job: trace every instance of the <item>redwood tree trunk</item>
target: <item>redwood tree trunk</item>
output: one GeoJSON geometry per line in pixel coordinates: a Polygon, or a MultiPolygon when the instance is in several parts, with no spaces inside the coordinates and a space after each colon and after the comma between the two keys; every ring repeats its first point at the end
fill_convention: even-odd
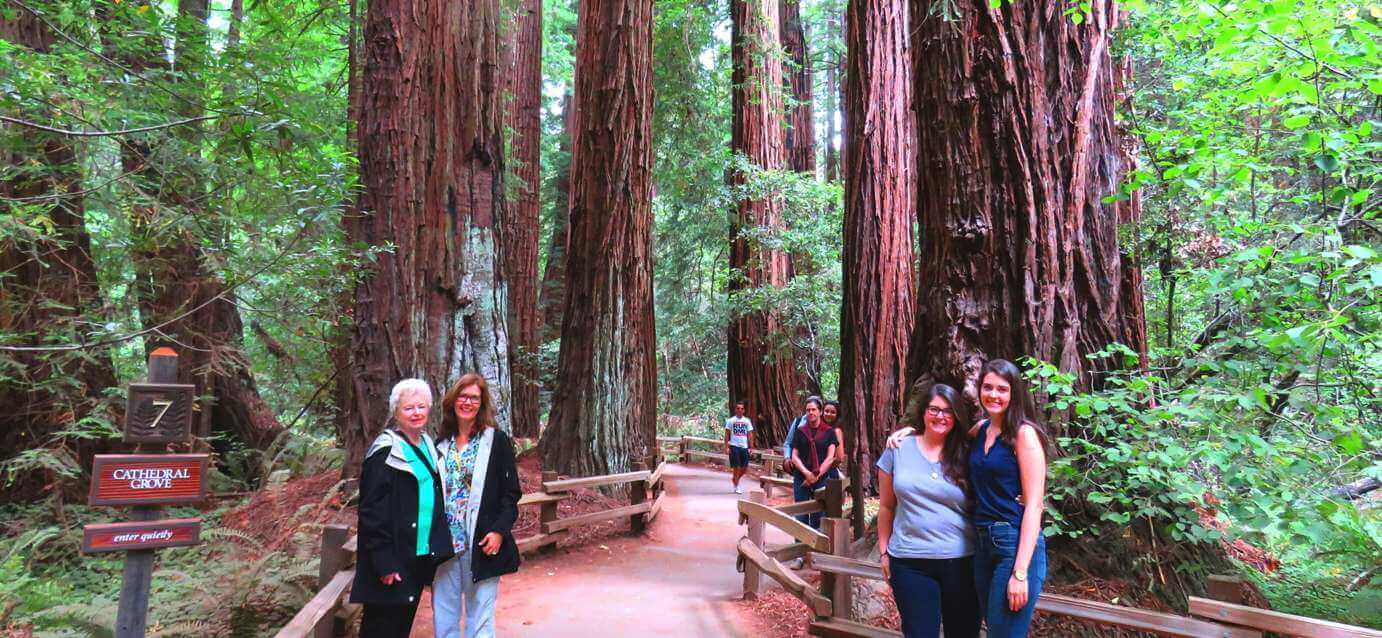
{"type": "Polygon", "coordinates": [[[1114,117],[1115,77],[1108,50],[1117,18],[1113,4],[1095,0],[1084,24],[1074,24],[1057,4],[1017,2],[989,10],[987,0],[966,0],[960,3],[958,24],[931,17],[927,0],[912,0],[919,177],[917,205],[921,243],[919,306],[909,359],[909,377],[965,384],[972,397],[975,374],[988,357],[1037,357],[1077,374],[1081,387],[1091,387],[1095,372],[1121,364],[1118,357],[1090,361],[1084,356],[1118,341],[1141,353],[1146,349],[1139,265],[1119,250],[1118,225],[1136,222],[1137,208],[1127,202],[1103,202],[1115,193],[1129,165],[1114,117]]]}
{"type": "MultiPolygon", "coordinates": [[[[219,225],[215,215],[205,215],[205,183],[201,171],[201,126],[186,125],[167,133],[157,132],[142,138],[123,138],[121,149],[122,168],[133,176],[133,183],[158,202],[156,206],[137,202],[129,211],[135,240],[132,255],[137,279],[135,287],[143,326],[157,329],[144,339],[146,352],[166,345],[180,352],[179,381],[196,385],[198,393],[208,398],[193,426],[197,436],[206,437],[225,430],[249,446],[262,449],[268,447],[283,429],[272,409],[262,400],[242,350],[243,326],[234,294],[210,267],[214,262],[185,218],[203,219],[201,227],[214,229],[219,225]]],[[[202,115],[195,98],[205,91],[195,80],[204,73],[208,53],[207,0],[181,0],[178,5],[174,66],[178,91],[194,98],[178,102],[181,115],[188,117],[202,115]]],[[[140,59],[125,58],[135,70],[169,70],[161,42],[146,38],[140,59]]],[[[116,23],[130,29],[129,23],[117,17],[116,23]]]]}
{"type": "Polygon", "coordinates": [[[805,29],[800,16],[800,0],[781,0],[780,5],[781,12],[780,21],[782,45],[789,63],[786,73],[792,101],[784,130],[787,161],[787,167],[796,172],[814,175],[816,168],[814,145],[814,130],[811,62],[807,45],[805,29]]]}
{"type": "MultiPolygon", "coordinates": [[[[70,344],[83,341],[82,322],[101,319],[102,301],[85,225],[80,166],[72,140],[15,125],[0,125],[0,217],[12,217],[23,207],[46,216],[52,223],[50,231],[26,234],[13,227],[0,236],[0,329],[6,343],[33,346],[70,344]]],[[[53,444],[50,435],[75,421],[102,410],[104,391],[116,384],[111,362],[104,349],[85,352],[0,352],[0,432],[0,462],[8,461],[19,452],[53,444]]],[[[0,18],[0,38],[36,53],[47,53],[56,37],[43,23],[21,8],[8,19],[0,18]]],[[[5,490],[4,501],[38,496],[45,486],[51,487],[53,477],[34,472],[21,472],[5,490]]],[[[85,469],[88,452],[104,443],[99,441],[76,449],[73,461],[85,469]]],[[[46,109],[36,112],[31,119],[49,121],[57,114],[46,109]]]]}
{"type": "Polygon", "coordinates": [[[575,114],[571,182],[566,298],[557,375],[551,418],[541,444],[544,468],[572,475],[594,475],[626,470],[655,446],[656,371],[651,262],[652,194],[652,0],[583,0],[579,3],[575,81],[575,114]]]}
{"type": "Polygon", "coordinates": [[[541,84],[542,9],[540,0],[524,0],[512,28],[512,68],[509,73],[511,98],[508,102],[507,115],[514,133],[511,145],[514,164],[511,171],[517,182],[511,192],[515,197],[509,222],[502,229],[505,279],[508,287],[508,313],[509,353],[512,369],[513,432],[515,436],[537,437],[539,432],[538,369],[535,364],[538,347],[538,246],[541,173],[540,155],[541,141],[541,84]]]}
{"type": "Polygon", "coordinates": [[[826,121],[826,132],[824,156],[824,178],[828,181],[836,181],[841,179],[840,168],[840,155],[836,145],[837,130],[836,125],[837,112],[842,113],[838,99],[841,94],[839,76],[840,60],[835,60],[826,66],[826,95],[825,99],[826,121]]]}
{"type": "Polygon", "coordinates": [[[501,429],[510,429],[510,389],[505,297],[496,229],[504,221],[503,174],[498,32],[498,0],[457,3],[374,0],[368,5],[364,34],[364,66],[361,86],[360,163],[362,181],[361,218],[353,226],[351,240],[377,246],[392,242],[395,250],[379,256],[355,291],[352,368],[344,372],[352,382],[347,406],[345,475],[357,475],[366,446],[389,421],[388,394],[393,384],[406,377],[423,378],[438,395],[462,373],[477,371],[489,381],[501,429]]]}
{"type": "MultiPolygon", "coordinates": [[[[731,0],[733,64],[732,88],[732,149],[758,168],[782,170],[785,150],[782,137],[782,64],[776,56],[779,23],[777,0],[731,0]]],[[[744,399],[765,444],[774,445],[781,441],[792,416],[798,412],[798,393],[804,382],[796,366],[792,347],[773,343],[788,330],[780,312],[770,309],[746,312],[734,319],[728,331],[728,389],[732,401],[744,399]]],[[[729,290],[732,301],[737,291],[768,286],[781,288],[787,284],[790,267],[785,252],[769,249],[743,235],[757,228],[783,229],[780,197],[770,194],[761,198],[739,200],[731,237],[729,290]]],[[[731,184],[742,184],[747,176],[733,171],[730,176],[731,184]]]]}
{"type": "Polygon", "coordinates": [[[560,158],[564,158],[565,164],[559,168],[555,184],[552,227],[548,247],[548,255],[541,283],[539,300],[541,319],[541,343],[547,343],[560,337],[565,300],[566,270],[566,249],[569,231],[569,210],[571,141],[573,130],[572,96],[568,93],[563,98],[563,133],[560,143],[560,158]]]}
{"type": "MultiPolygon", "coordinates": [[[[881,452],[886,435],[896,428],[905,403],[907,349],[915,317],[912,232],[914,215],[913,115],[911,111],[911,78],[906,0],[850,0],[847,7],[847,41],[845,191],[840,391],[841,415],[850,442],[852,490],[861,504],[865,483],[875,476],[873,462],[881,452]]],[[[857,508],[856,520],[862,524],[862,508],[857,508]]]]}

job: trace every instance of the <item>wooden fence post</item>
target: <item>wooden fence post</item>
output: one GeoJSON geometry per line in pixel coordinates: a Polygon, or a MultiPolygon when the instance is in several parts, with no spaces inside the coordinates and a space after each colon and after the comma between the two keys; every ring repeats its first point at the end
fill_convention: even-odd
{"type": "MultiPolygon", "coordinates": [[[[849,576],[844,574],[822,574],[822,594],[828,596],[832,602],[833,617],[849,620],[853,618],[852,603],[852,589],[849,576]]],[[[851,541],[849,520],[837,517],[823,518],[822,525],[830,540],[832,555],[848,558],[848,551],[851,541]]],[[[840,481],[831,481],[838,487],[840,481]]]]}
{"type": "MultiPolygon", "coordinates": [[[[1211,575],[1207,578],[1206,597],[1223,602],[1242,605],[1250,605],[1243,594],[1244,580],[1239,576],[1211,575]]],[[[1255,636],[1262,636],[1262,632],[1255,632],[1255,636]]]]}
{"type": "MultiPolygon", "coordinates": [[[[645,502],[647,498],[648,486],[648,482],[645,478],[644,480],[636,481],[630,483],[630,504],[634,505],[645,502]]],[[[645,531],[646,527],[646,513],[638,513],[630,516],[630,528],[633,533],[641,533],[645,531]]],[[[634,464],[634,471],[640,471],[649,469],[646,462],[638,462],[634,464]]]]}
{"type": "MultiPolygon", "coordinates": [[[[540,522],[539,533],[546,529],[546,523],[557,521],[558,511],[558,502],[553,501],[540,503],[540,522]]],[[[554,537],[553,539],[539,547],[539,553],[549,553],[555,551],[557,547],[557,543],[554,537]]],[[[542,474],[542,482],[548,482],[558,480],[558,474],[553,471],[544,471],[542,474]]]]}
{"type": "MultiPolygon", "coordinates": [[[[349,564],[349,553],[342,547],[349,537],[349,528],[344,525],[328,525],[323,528],[321,538],[318,588],[325,588],[337,574],[349,564]]],[[[313,629],[313,638],[330,638],[344,635],[345,626],[337,619],[335,614],[326,614],[313,629]]]]}
{"type": "MultiPolygon", "coordinates": [[[[745,560],[743,595],[744,600],[752,600],[758,597],[761,585],[761,573],[758,567],[751,561],[745,560]]],[[[762,548],[764,543],[765,522],[761,519],[749,517],[748,522],[747,536],[756,547],[762,548]]],[[[767,505],[767,498],[763,490],[750,490],[748,497],[749,502],[767,505]]]]}
{"type": "Polygon", "coordinates": [[[821,497],[824,508],[822,517],[830,518],[843,518],[843,481],[840,479],[829,479],[821,493],[821,497]]]}

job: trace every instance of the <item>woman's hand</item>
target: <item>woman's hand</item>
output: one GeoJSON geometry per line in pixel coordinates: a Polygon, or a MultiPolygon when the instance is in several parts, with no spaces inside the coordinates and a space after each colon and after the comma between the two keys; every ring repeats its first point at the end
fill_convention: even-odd
{"type": "Polygon", "coordinates": [[[381,577],[380,580],[385,585],[391,585],[402,581],[403,580],[401,576],[398,572],[392,572],[381,577]]]}
{"type": "Polygon", "coordinates": [[[502,544],[502,536],[497,532],[489,532],[480,542],[480,549],[486,554],[491,556],[497,554],[502,544]]]}
{"type": "Polygon", "coordinates": [[[884,581],[890,581],[890,558],[886,551],[881,554],[880,561],[881,567],[884,578],[884,581]]]}
{"type": "Polygon", "coordinates": [[[886,441],[886,447],[890,449],[897,449],[905,439],[915,433],[914,427],[905,427],[896,431],[889,435],[886,441]]]}
{"type": "Polygon", "coordinates": [[[1019,580],[1014,577],[1010,577],[1008,584],[1007,594],[1010,610],[1014,612],[1018,612],[1027,604],[1028,598],[1028,583],[1024,580],[1019,580]]]}
{"type": "Polygon", "coordinates": [[[817,482],[818,476],[808,471],[803,472],[803,480],[805,485],[810,486],[814,485],[817,482]]]}

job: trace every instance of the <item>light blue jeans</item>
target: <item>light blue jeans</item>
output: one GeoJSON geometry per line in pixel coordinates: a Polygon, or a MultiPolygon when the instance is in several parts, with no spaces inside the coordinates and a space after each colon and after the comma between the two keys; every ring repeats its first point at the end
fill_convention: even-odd
{"type": "Polygon", "coordinates": [[[1021,638],[1027,636],[1038,598],[1042,591],[1047,570],[1044,536],[1038,534],[1035,547],[1028,568],[1028,603],[1016,613],[1009,609],[1007,587],[1013,571],[1019,537],[1019,529],[1004,521],[988,525],[977,526],[976,543],[974,560],[975,580],[979,602],[989,638],[1021,638]]]}
{"type": "Polygon", "coordinates": [[[475,583],[472,579],[471,558],[470,551],[445,561],[438,569],[433,584],[433,612],[434,634],[436,638],[460,638],[462,614],[464,610],[464,638],[493,638],[495,634],[495,610],[499,586],[499,576],[475,583]]]}

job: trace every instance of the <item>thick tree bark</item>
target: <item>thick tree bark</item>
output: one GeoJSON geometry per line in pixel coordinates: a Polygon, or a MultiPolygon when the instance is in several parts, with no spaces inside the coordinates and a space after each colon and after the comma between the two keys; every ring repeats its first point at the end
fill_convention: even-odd
{"type": "Polygon", "coordinates": [[[1081,388],[1094,386],[1095,372],[1122,364],[1118,357],[1090,361],[1084,356],[1119,341],[1141,354],[1147,348],[1138,263],[1119,250],[1118,227],[1138,220],[1136,202],[1103,202],[1115,193],[1130,163],[1114,118],[1116,82],[1108,50],[1118,15],[1112,3],[1095,0],[1084,24],[1074,24],[1056,4],[1008,3],[991,10],[985,0],[965,0],[959,8],[958,24],[929,15],[928,0],[911,0],[919,169],[918,210],[920,229],[919,306],[909,359],[909,377],[965,384],[972,397],[975,374],[988,357],[1037,357],[1077,374],[1081,388]]]}
{"type": "Polygon", "coordinates": [[[352,367],[344,373],[351,381],[347,409],[345,476],[357,474],[366,446],[389,421],[388,394],[393,384],[406,377],[424,378],[438,394],[463,373],[475,371],[489,380],[500,428],[510,429],[510,387],[504,282],[496,229],[505,222],[499,66],[498,0],[478,0],[466,3],[416,3],[403,0],[374,0],[369,4],[365,21],[360,113],[361,218],[353,226],[351,240],[378,246],[390,242],[395,250],[379,256],[355,291],[352,367]]]}
{"type": "MultiPolygon", "coordinates": [[[[782,137],[782,66],[777,54],[779,20],[777,0],[731,0],[733,64],[732,87],[732,149],[760,169],[782,170],[785,150],[782,137]]],[[[793,348],[773,343],[788,330],[779,311],[770,309],[746,312],[734,320],[728,330],[728,388],[731,400],[744,400],[765,444],[773,445],[781,441],[792,416],[798,412],[798,393],[803,387],[803,379],[795,364],[793,348]]],[[[728,287],[732,298],[737,291],[767,286],[784,287],[791,271],[786,253],[767,248],[744,235],[756,228],[783,229],[780,198],[772,193],[759,199],[745,199],[737,203],[737,217],[731,232],[730,266],[733,271],[728,287]]],[[[731,184],[742,184],[747,176],[733,171],[730,176],[731,184]]]]}
{"type": "Polygon", "coordinates": [[[562,328],[557,381],[550,423],[541,443],[544,468],[573,475],[594,475],[626,470],[655,446],[656,388],[657,377],[653,312],[651,246],[652,210],[652,0],[581,0],[578,13],[574,136],[571,166],[570,221],[567,260],[567,294],[562,328]]]}
{"type": "Polygon", "coordinates": [[[573,130],[572,96],[568,93],[563,98],[563,133],[560,143],[559,161],[566,161],[559,167],[555,185],[552,228],[548,246],[548,255],[541,283],[539,301],[541,317],[541,343],[547,343],[560,337],[565,300],[566,272],[566,253],[569,230],[569,211],[571,142],[573,130]]]}
{"type": "Polygon", "coordinates": [[[504,271],[508,292],[508,314],[509,352],[512,369],[513,432],[515,436],[537,437],[539,432],[537,351],[538,347],[538,275],[537,271],[541,174],[541,84],[542,9],[540,0],[523,0],[512,28],[512,70],[506,74],[510,81],[510,96],[506,111],[513,137],[511,145],[513,164],[511,174],[517,182],[511,192],[515,197],[509,222],[502,227],[504,271]]]}
{"type": "MultiPolygon", "coordinates": [[[[866,482],[873,485],[873,462],[881,452],[886,435],[897,427],[905,401],[907,350],[915,317],[912,238],[915,178],[907,0],[850,0],[847,7],[847,41],[845,192],[840,390],[841,416],[849,443],[853,494],[861,503],[866,482]]],[[[861,507],[856,520],[862,522],[861,507]]]]}
{"type": "MultiPolygon", "coordinates": [[[[0,240],[0,331],[7,342],[38,346],[74,343],[82,340],[81,322],[100,320],[103,306],[86,226],[80,167],[72,140],[12,125],[0,125],[0,129],[0,217],[14,217],[23,211],[45,215],[52,224],[50,229],[29,234],[12,227],[0,240]]],[[[0,406],[0,461],[7,461],[18,452],[52,444],[51,435],[70,423],[111,407],[104,405],[103,392],[116,384],[111,361],[105,350],[67,353],[0,353],[0,406]]],[[[27,11],[17,10],[10,19],[0,18],[0,38],[38,53],[48,53],[55,35],[27,11]]],[[[52,477],[29,471],[16,476],[17,482],[7,487],[3,501],[35,497],[51,483],[52,477]]],[[[80,443],[72,462],[86,468],[85,458],[104,442],[80,443]]],[[[45,113],[36,119],[48,119],[57,113],[45,113]]]]}
{"type": "Polygon", "coordinates": [[[788,115],[784,132],[787,162],[787,167],[796,172],[815,175],[816,168],[813,108],[811,59],[808,50],[805,29],[800,16],[800,0],[780,0],[780,23],[782,44],[788,63],[785,73],[792,102],[788,115]]]}

